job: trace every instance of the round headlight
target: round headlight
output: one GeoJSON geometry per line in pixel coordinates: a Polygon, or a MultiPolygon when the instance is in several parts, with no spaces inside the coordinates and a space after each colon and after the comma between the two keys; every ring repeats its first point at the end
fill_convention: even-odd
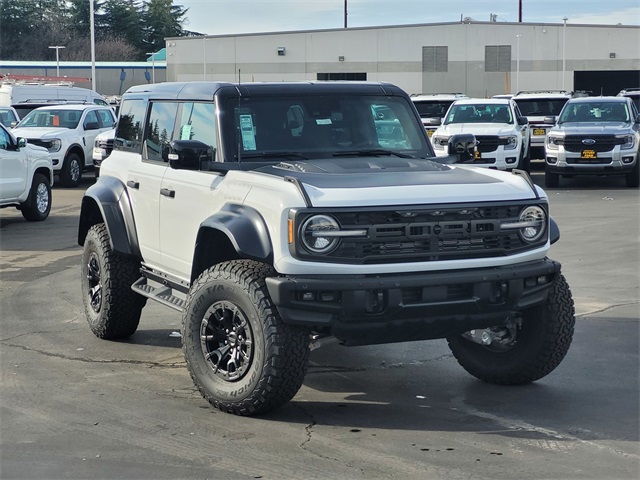
{"type": "Polygon", "coordinates": [[[339,241],[339,237],[328,235],[322,235],[331,232],[336,232],[340,228],[336,220],[329,216],[325,215],[316,215],[309,218],[302,224],[301,233],[302,242],[307,249],[314,253],[326,253],[335,248],[339,241]]]}
{"type": "Polygon", "coordinates": [[[537,206],[529,206],[522,211],[519,218],[520,222],[525,225],[519,231],[521,238],[527,242],[534,242],[540,239],[544,235],[546,227],[546,215],[543,209],[537,206]]]}

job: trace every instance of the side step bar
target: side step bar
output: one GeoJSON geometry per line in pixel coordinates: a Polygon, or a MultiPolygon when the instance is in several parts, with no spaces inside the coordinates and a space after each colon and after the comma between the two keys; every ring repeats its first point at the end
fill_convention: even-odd
{"type": "Polygon", "coordinates": [[[182,313],[184,310],[186,302],[183,297],[174,295],[174,293],[180,294],[171,287],[166,285],[160,284],[143,276],[131,285],[132,290],[141,295],[156,301],[162,304],[182,313]]]}

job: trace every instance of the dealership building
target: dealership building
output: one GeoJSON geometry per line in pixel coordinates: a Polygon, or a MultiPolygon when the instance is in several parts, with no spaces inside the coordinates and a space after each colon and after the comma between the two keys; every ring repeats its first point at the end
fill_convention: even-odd
{"type": "Polygon", "coordinates": [[[594,25],[492,22],[464,21],[447,23],[227,35],[166,38],[166,77],[168,81],[192,81],[213,80],[237,82],[262,81],[359,80],[393,82],[410,93],[461,92],[471,96],[482,97],[525,90],[563,89],[588,91],[593,95],[612,95],[624,88],[640,86],[640,26],[594,25]]]}

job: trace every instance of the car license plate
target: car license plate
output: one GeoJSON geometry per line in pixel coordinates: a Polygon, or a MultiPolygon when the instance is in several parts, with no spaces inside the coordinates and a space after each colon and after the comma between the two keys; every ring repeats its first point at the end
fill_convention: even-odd
{"type": "Polygon", "coordinates": [[[545,134],[546,136],[546,129],[542,128],[534,128],[533,131],[533,135],[539,136],[540,135],[544,136],[545,134]]]}
{"type": "Polygon", "coordinates": [[[427,130],[427,134],[430,139],[433,135],[434,131],[432,130],[427,130]]]}
{"type": "Polygon", "coordinates": [[[477,160],[478,160],[482,158],[481,156],[481,152],[479,152],[476,148],[475,153],[474,157],[476,161],[477,160]]]}
{"type": "Polygon", "coordinates": [[[594,150],[583,150],[581,154],[581,159],[597,159],[597,152],[594,150]]]}

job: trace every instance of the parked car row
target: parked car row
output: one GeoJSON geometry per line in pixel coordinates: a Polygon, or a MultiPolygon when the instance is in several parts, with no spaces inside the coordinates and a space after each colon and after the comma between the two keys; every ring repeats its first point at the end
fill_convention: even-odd
{"type": "Polygon", "coordinates": [[[559,187],[560,176],[589,175],[624,175],[628,187],[637,188],[640,182],[640,161],[639,157],[640,133],[640,118],[638,104],[640,100],[640,87],[622,90],[616,97],[589,97],[583,92],[571,92],[560,90],[518,92],[514,95],[495,96],[490,99],[472,99],[461,94],[417,95],[412,98],[438,156],[446,156],[448,140],[454,134],[468,133],[474,135],[476,140],[475,156],[471,161],[474,165],[503,170],[519,169],[529,171],[531,158],[545,158],[545,183],[547,187],[559,187]],[[450,102],[441,118],[435,111],[437,98],[443,104],[445,99],[450,102]]]}

